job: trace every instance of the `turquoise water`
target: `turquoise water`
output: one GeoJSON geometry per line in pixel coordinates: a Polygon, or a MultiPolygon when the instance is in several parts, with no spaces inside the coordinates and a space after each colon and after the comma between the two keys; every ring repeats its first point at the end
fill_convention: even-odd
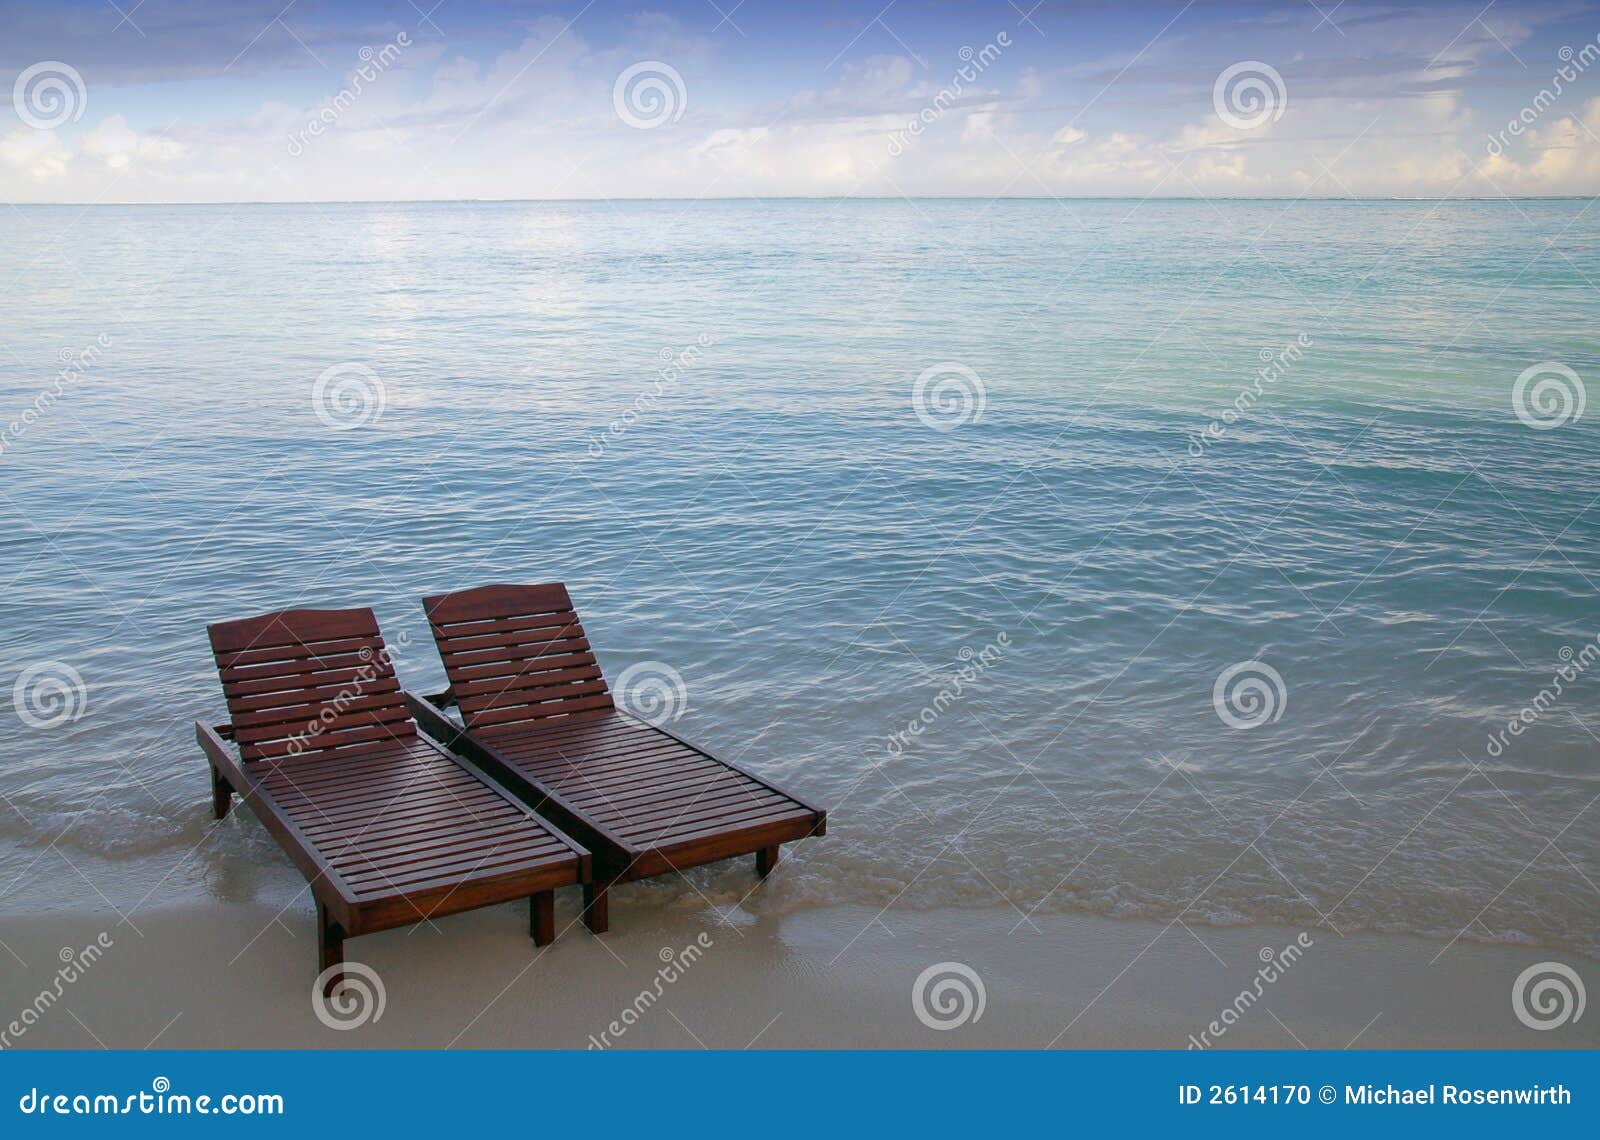
{"type": "MultiPolygon", "coordinates": [[[[300,879],[248,817],[214,828],[191,721],[222,714],[204,623],[289,606],[374,605],[411,683],[442,681],[417,598],[485,581],[567,581],[613,679],[635,663],[682,677],[675,729],[830,806],[830,829],[743,906],[774,910],[840,902],[1178,916],[1191,923],[1273,920],[1600,948],[1600,660],[1589,666],[1600,629],[1600,408],[1546,431],[1514,414],[1518,375],[1546,361],[1600,377],[1600,213],[1585,203],[785,202],[22,208],[0,213],[0,419],[11,422],[60,387],[0,450],[4,693],[33,665],[69,666],[84,682],[63,711],[28,673],[29,720],[0,704],[0,910],[144,905],[209,896],[290,900],[300,879]],[[1238,704],[1214,702],[1218,677],[1246,661],[1238,704]],[[1490,736],[1526,708],[1531,722],[1496,747],[1490,736]]],[[[746,866],[633,888],[640,905],[735,903],[750,887],[746,866]]]]}

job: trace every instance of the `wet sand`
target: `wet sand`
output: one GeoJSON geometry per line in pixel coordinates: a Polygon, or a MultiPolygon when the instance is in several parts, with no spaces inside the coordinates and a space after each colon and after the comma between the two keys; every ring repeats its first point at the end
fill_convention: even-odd
{"type": "Polygon", "coordinates": [[[541,951],[527,938],[525,909],[503,906],[346,942],[347,959],[373,968],[384,989],[381,1015],[349,1030],[328,1028],[313,1011],[314,929],[308,906],[278,911],[239,903],[152,909],[130,916],[66,913],[0,917],[0,1029],[55,988],[65,954],[98,944],[102,951],[2,1044],[14,1048],[482,1048],[1191,1047],[1196,1041],[1223,1048],[1597,1047],[1600,1017],[1591,1015],[1544,1032],[1526,1028],[1512,1011],[1512,985],[1525,967],[1554,957],[1594,983],[1600,969],[1590,960],[1519,947],[1261,926],[1210,927],[1086,916],[1036,916],[1001,910],[900,911],[842,906],[763,916],[697,906],[631,907],[624,888],[613,903],[612,932],[598,939],[578,925],[576,892],[558,897],[558,940],[541,951]],[[924,970],[954,962],[972,971],[936,970],[924,988],[922,1009],[937,1029],[918,1016],[913,991],[924,970]],[[1270,955],[1276,978],[1261,982],[1270,955]]]}

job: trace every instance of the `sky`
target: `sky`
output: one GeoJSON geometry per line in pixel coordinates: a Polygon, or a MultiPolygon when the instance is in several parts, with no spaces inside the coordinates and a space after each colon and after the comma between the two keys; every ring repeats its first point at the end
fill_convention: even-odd
{"type": "Polygon", "coordinates": [[[1351,0],[1045,2],[688,0],[673,2],[454,0],[239,0],[89,0],[65,4],[2,0],[0,41],[0,197],[9,202],[182,202],[793,196],[1317,197],[1591,195],[1600,190],[1600,5],[1574,2],[1364,3],[1351,0]]]}

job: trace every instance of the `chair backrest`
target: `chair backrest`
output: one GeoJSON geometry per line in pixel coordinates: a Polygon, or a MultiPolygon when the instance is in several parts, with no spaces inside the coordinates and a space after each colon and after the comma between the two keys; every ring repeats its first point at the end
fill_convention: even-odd
{"type": "Polygon", "coordinates": [[[457,704],[469,729],[530,722],[615,707],[564,584],[493,585],[425,598],[423,603],[457,704]]]}
{"type": "Polygon", "coordinates": [[[405,705],[398,679],[371,609],[286,610],[253,618],[212,624],[207,628],[242,760],[247,761],[327,753],[353,745],[416,736],[416,727],[405,705]]]}

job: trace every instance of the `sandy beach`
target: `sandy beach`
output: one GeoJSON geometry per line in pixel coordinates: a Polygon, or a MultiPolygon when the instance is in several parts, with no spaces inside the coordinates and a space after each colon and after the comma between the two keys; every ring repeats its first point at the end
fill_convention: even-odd
{"type": "Polygon", "coordinates": [[[1543,1032],[1520,1025],[1509,1001],[1513,978],[1546,956],[1540,950],[1392,936],[1259,926],[1222,928],[1079,916],[1022,916],[1003,910],[901,912],[842,906],[760,917],[734,908],[723,921],[708,907],[628,907],[623,891],[610,933],[597,940],[576,923],[578,898],[568,891],[558,901],[559,940],[541,953],[525,937],[526,912],[509,905],[350,941],[346,958],[374,968],[385,992],[381,1015],[353,1029],[329,1029],[313,1013],[310,914],[231,904],[140,911],[129,924],[88,913],[0,918],[0,938],[23,967],[5,972],[4,1010],[9,1021],[54,983],[65,948],[111,943],[8,1048],[596,1048],[990,1048],[1186,1048],[1261,978],[1264,958],[1294,944],[1303,948],[1210,1043],[1223,1048],[1595,1047],[1600,1041],[1600,1019],[1586,1018],[1543,1032]],[[912,988],[925,968],[961,962],[982,982],[981,1007],[970,983],[941,1006],[933,982],[924,1009],[957,1024],[935,1029],[916,1016],[912,988]],[[670,957],[682,967],[658,985],[670,957]]]}

